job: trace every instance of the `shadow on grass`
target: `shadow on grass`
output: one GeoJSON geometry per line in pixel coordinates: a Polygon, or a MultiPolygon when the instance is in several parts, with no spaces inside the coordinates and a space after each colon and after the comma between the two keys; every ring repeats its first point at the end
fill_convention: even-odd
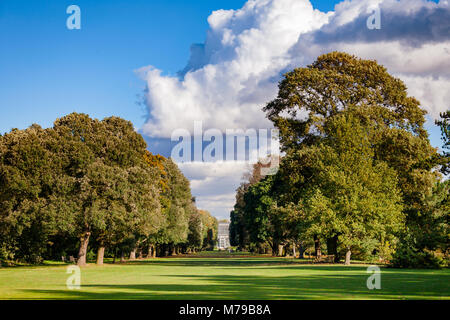
{"type": "Polygon", "coordinates": [[[169,266],[202,267],[208,266],[219,267],[241,267],[264,266],[296,265],[311,265],[313,260],[306,260],[279,258],[269,258],[265,257],[251,258],[246,257],[244,258],[235,257],[231,258],[211,258],[197,257],[195,258],[164,258],[145,260],[126,261],[123,265],[138,265],[169,266]]]}
{"type": "MultiPolygon", "coordinates": [[[[279,299],[283,300],[324,299],[431,299],[442,298],[449,299],[449,274],[437,274],[421,270],[405,270],[383,269],[382,276],[382,289],[371,291],[366,288],[367,276],[365,267],[357,266],[349,267],[339,266],[295,265],[283,266],[277,265],[277,261],[270,260],[272,265],[267,269],[278,269],[279,273],[271,273],[267,275],[206,275],[190,274],[180,275],[168,274],[159,276],[172,283],[154,284],[150,283],[136,284],[93,284],[83,285],[81,291],[59,290],[22,290],[27,292],[38,293],[44,300],[47,296],[53,299],[83,299],[87,300],[98,299],[111,299],[128,300],[133,299],[179,300],[183,299],[190,300],[256,300],[279,299]],[[289,269],[291,273],[287,276],[283,276],[284,269],[289,269]],[[293,271],[298,271],[298,275],[291,275],[293,271]]],[[[262,270],[258,267],[270,263],[263,259],[250,261],[243,259],[221,261],[181,260],[162,259],[136,262],[126,265],[147,264],[166,266],[185,266],[190,267],[203,266],[226,266],[228,270],[244,267],[262,270]]]]}

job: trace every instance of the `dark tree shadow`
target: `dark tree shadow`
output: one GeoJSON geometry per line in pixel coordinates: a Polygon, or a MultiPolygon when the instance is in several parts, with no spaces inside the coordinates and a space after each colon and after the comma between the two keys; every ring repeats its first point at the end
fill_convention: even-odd
{"type": "Polygon", "coordinates": [[[180,279],[179,284],[95,284],[83,285],[81,290],[77,291],[63,290],[23,290],[29,292],[37,293],[44,297],[67,299],[86,299],[90,300],[115,299],[124,300],[135,299],[144,300],[148,299],[167,300],[255,300],[278,299],[292,300],[317,299],[428,299],[439,297],[448,298],[450,291],[450,274],[442,274],[437,276],[430,270],[402,270],[383,268],[382,273],[382,290],[369,290],[365,284],[369,275],[365,272],[367,266],[359,266],[313,265],[300,261],[293,261],[278,259],[156,259],[158,260],[137,261],[122,265],[127,266],[146,265],[188,267],[198,267],[202,266],[223,267],[229,270],[237,269],[274,270],[281,271],[276,277],[273,272],[266,276],[202,275],[195,274],[189,275],[160,275],[171,280],[180,279]],[[282,271],[287,269],[291,271],[290,276],[284,276],[282,271]],[[186,284],[184,280],[195,279],[194,284],[186,284]],[[298,270],[298,276],[292,276],[292,272],[298,270]]]}

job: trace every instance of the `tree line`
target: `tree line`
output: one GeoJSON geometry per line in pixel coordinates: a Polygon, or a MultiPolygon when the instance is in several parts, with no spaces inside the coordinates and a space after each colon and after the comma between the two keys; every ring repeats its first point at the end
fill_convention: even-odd
{"type": "Polygon", "coordinates": [[[0,259],[2,263],[20,262],[39,263],[46,259],[59,259],[69,256],[77,257],[78,265],[85,265],[88,259],[96,258],[97,264],[103,264],[104,255],[119,259],[172,255],[213,248],[217,237],[217,220],[206,211],[198,210],[190,189],[189,182],[172,160],[150,153],[142,136],[135,131],[132,123],[117,117],[111,117],[103,120],[91,119],[88,115],[73,113],[55,121],[53,127],[45,129],[35,124],[24,130],[14,129],[0,137],[0,259]]]}
{"type": "MultiPolygon", "coordinates": [[[[449,196],[450,183],[442,177],[449,172],[449,152],[439,153],[429,142],[428,134],[424,127],[426,111],[420,108],[420,101],[407,95],[407,89],[402,81],[390,75],[385,68],[375,61],[363,60],[345,53],[333,52],[319,57],[313,64],[287,73],[279,85],[279,95],[263,109],[279,131],[283,153],[278,173],[271,176],[261,176],[261,163],[254,166],[238,189],[234,208],[231,214],[230,236],[232,244],[244,249],[277,255],[299,252],[301,258],[305,251],[319,259],[326,252],[336,263],[343,259],[347,265],[353,259],[388,262],[396,267],[436,267],[449,265],[449,234],[448,223],[450,211],[449,196]]],[[[450,114],[448,110],[437,123],[442,128],[445,151],[449,148],[450,114]]]]}

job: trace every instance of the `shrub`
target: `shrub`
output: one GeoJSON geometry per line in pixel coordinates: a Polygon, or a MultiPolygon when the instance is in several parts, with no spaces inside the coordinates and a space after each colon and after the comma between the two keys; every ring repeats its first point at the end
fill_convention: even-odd
{"type": "Polygon", "coordinates": [[[413,247],[406,244],[402,244],[393,255],[393,259],[390,266],[397,268],[422,268],[433,269],[442,268],[448,266],[448,261],[443,254],[436,251],[432,251],[425,249],[422,252],[413,247]]]}

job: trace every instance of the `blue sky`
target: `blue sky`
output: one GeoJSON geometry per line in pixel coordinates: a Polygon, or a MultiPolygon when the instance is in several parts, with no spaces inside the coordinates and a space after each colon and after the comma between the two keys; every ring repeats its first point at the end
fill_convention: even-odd
{"type": "MultiPolygon", "coordinates": [[[[12,128],[25,128],[35,122],[47,128],[56,118],[74,111],[87,113],[94,117],[101,118],[112,115],[120,116],[131,121],[139,128],[144,124],[146,111],[139,103],[145,84],[135,75],[134,70],[150,64],[170,75],[184,68],[189,58],[189,48],[192,43],[203,43],[208,26],[207,18],[213,10],[241,8],[245,0],[198,0],[192,1],[140,0],[128,1],[120,0],[72,1],[50,0],[45,1],[1,0],[0,5],[0,132],[7,132],[12,128]],[[65,9],[71,4],[76,4],[82,9],[82,30],[68,30],[65,23],[68,16],[65,9]]],[[[322,11],[331,11],[339,1],[331,0],[311,0],[314,7],[322,11]]],[[[430,125],[433,144],[440,144],[438,131],[430,125]]]]}
{"type": "MultiPolygon", "coordinates": [[[[56,118],[73,111],[89,113],[93,117],[102,118],[111,115],[121,116],[131,121],[139,128],[144,122],[145,111],[137,103],[145,85],[134,73],[135,69],[151,64],[171,75],[184,68],[189,58],[190,44],[204,42],[207,28],[207,18],[213,10],[241,8],[245,0],[197,0],[193,1],[171,0],[138,0],[130,1],[118,0],[72,1],[50,0],[46,1],[2,0],[0,4],[0,111],[0,132],[6,132],[15,127],[25,128],[34,122],[49,127],[56,118]],[[66,7],[75,3],[82,9],[82,30],[67,30],[66,25],[66,7]]],[[[332,10],[334,1],[314,1],[322,10],[332,10]]]]}
{"type": "MultiPolygon", "coordinates": [[[[190,57],[190,46],[194,43],[205,43],[209,26],[207,20],[213,11],[221,9],[239,9],[245,4],[246,0],[197,0],[193,1],[168,0],[97,0],[93,1],[79,0],[68,1],[56,0],[0,0],[0,133],[8,132],[12,128],[26,128],[34,122],[49,128],[55,119],[72,112],[83,112],[100,119],[111,115],[120,116],[133,122],[136,128],[141,129],[146,124],[148,110],[162,110],[168,106],[142,103],[146,86],[150,84],[150,79],[147,83],[136,75],[135,70],[151,65],[161,71],[161,75],[152,80],[161,83],[173,77],[186,66],[190,57]],[[67,30],[66,25],[66,7],[76,3],[81,9],[82,30],[67,30]]],[[[233,181],[209,179],[207,172],[218,172],[202,169],[203,175],[192,168],[184,170],[193,183],[194,195],[203,202],[205,208],[222,218],[226,216],[233,201],[233,193],[242,173],[237,170],[233,181]],[[220,198],[220,194],[228,194],[226,201],[220,198]],[[215,209],[213,201],[222,207],[215,209]]],[[[423,73],[405,73],[401,66],[396,69],[395,63],[389,66],[396,73],[404,75],[410,84],[420,89],[433,79],[429,92],[435,92],[432,88],[445,88],[448,74],[444,74],[438,60],[436,65],[430,65],[423,73]]],[[[333,11],[338,0],[311,0],[313,7],[323,12],[333,11]]],[[[414,51],[401,47],[389,53],[387,49],[380,50],[390,54],[377,53],[382,61],[391,62],[390,58],[395,54],[412,55],[414,51]]],[[[441,145],[439,129],[430,120],[427,124],[432,144],[437,147],[441,145]]],[[[448,102],[443,95],[439,100],[427,99],[427,92],[418,91],[428,104],[448,102]]],[[[423,0],[402,0],[406,11],[409,3],[430,6],[423,0]]],[[[348,49],[364,53],[364,48],[350,43],[348,49]]],[[[341,8],[336,16],[348,18],[349,10],[341,8]]],[[[330,44],[330,51],[339,48],[340,44],[330,44]]],[[[416,30],[402,30],[414,37],[416,30]]],[[[307,0],[276,0],[285,3],[307,0]]],[[[384,8],[383,14],[398,11],[384,8]]],[[[430,44],[439,45],[439,41],[431,39],[430,44]]],[[[267,7],[266,10],[283,10],[275,7],[267,7]]],[[[358,0],[353,0],[352,6],[358,7],[358,0]]],[[[419,21],[419,16],[405,15],[419,21]]],[[[340,32],[337,27],[327,31],[340,32]]],[[[193,97],[193,103],[199,102],[198,97],[193,97]]],[[[439,9],[449,9],[444,4],[439,9]]],[[[162,98],[156,94],[150,98],[162,98]]],[[[425,30],[418,22],[418,28],[425,30]]],[[[238,34],[242,30],[232,30],[238,34]]],[[[418,56],[425,54],[417,51],[418,56]]],[[[227,178],[230,173],[223,173],[227,178]]],[[[298,17],[306,19],[307,15],[298,17]]],[[[295,64],[297,60],[290,61],[295,64]]]]}

